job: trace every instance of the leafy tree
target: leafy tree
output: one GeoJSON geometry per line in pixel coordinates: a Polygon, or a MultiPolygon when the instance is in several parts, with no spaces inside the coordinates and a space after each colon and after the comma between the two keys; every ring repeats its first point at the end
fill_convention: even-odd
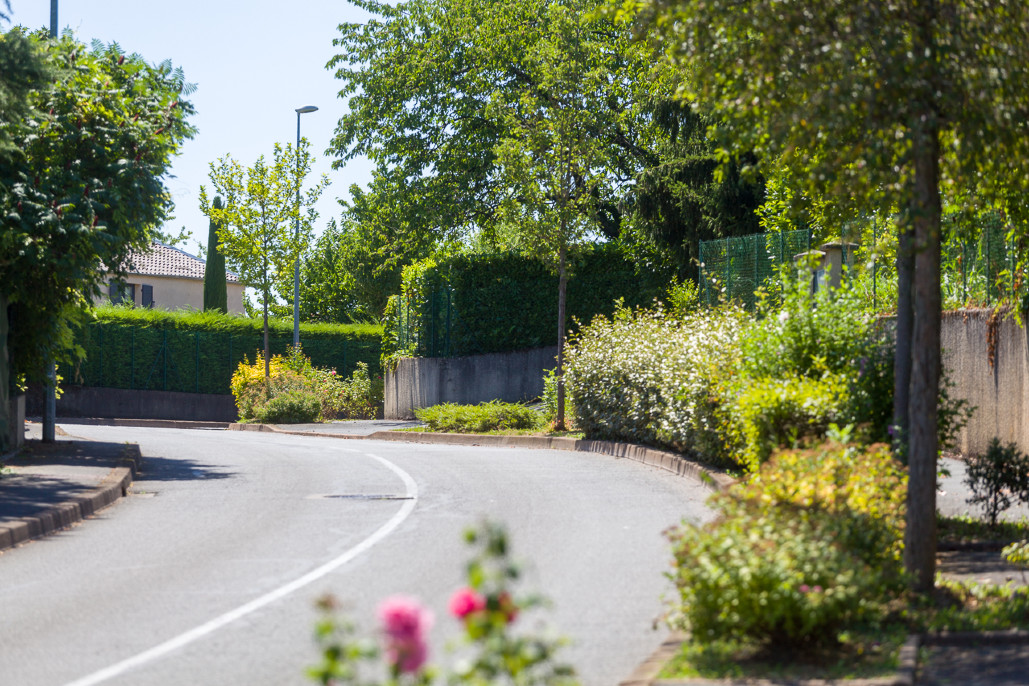
{"type": "Polygon", "coordinates": [[[801,0],[641,0],[629,0],[621,9],[631,15],[642,5],[683,70],[683,95],[716,107],[736,145],[765,159],[783,158],[815,195],[832,196],[839,206],[866,211],[900,209],[898,263],[901,299],[898,306],[896,415],[905,435],[910,473],[904,559],[919,591],[932,589],[935,564],[935,470],[937,455],[937,401],[940,371],[940,240],[941,194],[957,188],[972,190],[1021,217],[1022,209],[1009,200],[1023,197],[1029,180],[1029,143],[1024,123],[1029,117],[1029,89],[1022,66],[1029,61],[1029,43],[1023,34],[1029,22],[1029,5],[1001,0],[900,0],[888,3],[829,0],[815,4],[801,0]]]}
{"type": "MultiPolygon", "coordinates": [[[[204,280],[204,310],[219,310],[224,313],[228,311],[227,294],[227,276],[224,256],[219,248],[218,225],[215,220],[210,219],[204,280]]],[[[216,211],[224,209],[220,196],[215,196],[212,202],[212,209],[216,211]]]]}
{"type": "Polygon", "coordinates": [[[9,300],[12,325],[9,337],[12,366],[18,379],[43,380],[46,361],[64,355],[70,339],[67,321],[89,297],[99,292],[104,265],[118,271],[131,251],[145,249],[158,226],[171,216],[172,202],[163,180],[181,143],[196,131],[187,121],[194,109],[185,99],[194,89],[168,61],[154,67],[138,55],[125,55],[117,44],[84,46],[69,35],[53,40],[44,32],[29,35],[19,28],[0,35],[0,60],[5,66],[0,79],[0,106],[4,120],[0,140],[10,144],[0,156],[0,204],[3,226],[0,236],[0,292],[9,300]],[[7,65],[21,63],[29,65],[25,71],[7,71],[7,65]]]}
{"type": "Polygon", "coordinates": [[[411,232],[443,239],[506,229],[501,210],[521,201],[524,187],[512,186],[499,151],[511,143],[509,116],[531,115],[518,104],[524,96],[526,106],[552,105],[539,66],[571,59],[590,85],[581,88],[580,99],[563,103],[577,115],[577,134],[592,141],[590,176],[592,197],[586,218],[596,238],[616,238],[622,230],[621,196],[642,168],[660,164],[654,139],[662,134],[651,113],[653,93],[667,82],[653,78],[654,48],[633,41],[630,28],[593,15],[599,0],[532,0],[528,2],[477,0],[414,0],[394,6],[370,0],[355,3],[377,17],[367,23],[342,24],[335,43],[343,51],[329,63],[343,83],[340,96],[348,100],[348,113],[340,119],[330,150],[339,166],[350,158],[363,154],[378,165],[374,194],[395,202],[394,223],[406,225],[411,232]],[[560,43],[555,40],[563,13],[575,17],[578,42],[560,43]]]}
{"type": "Polygon", "coordinates": [[[200,186],[200,209],[215,223],[220,249],[243,283],[258,290],[263,311],[265,376],[270,376],[270,356],[268,336],[269,307],[274,301],[277,275],[293,272],[294,266],[302,257],[310,242],[313,224],[318,216],[314,206],[329,181],[324,176],[301,196],[304,181],[309,173],[313,159],[306,139],[302,139],[299,147],[275,145],[271,165],[261,155],[251,168],[245,167],[228,155],[211,164],[209,175],[213,189],[224,198],[224,207],[220,209],[209,201],[206,187],[200,186]],[[299,232],[294,228],[299,220],[299,232]]]}

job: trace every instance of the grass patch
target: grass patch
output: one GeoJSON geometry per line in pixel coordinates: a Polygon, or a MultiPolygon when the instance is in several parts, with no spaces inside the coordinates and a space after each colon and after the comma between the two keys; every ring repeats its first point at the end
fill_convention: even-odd
{"type": "Polygon", "coordinates": [[[664,666],[659,678],[760,679],[853,679],[889,676],[897,671],[900,649],[909,634],[942,631],[998,631],[1014,629],[1029,629],[1029,588],[938,579],[935,593],[931,597],[912,600],[908,605],[898,602],[896,609],[879,626],[855,628],[842,634],[838,645],[822,647],[813,646],[788,650],[737,641],[716,640],[706,644],[685,642],[678,654],[664,666]]]}
{"type": "Polygon", "coordinates": [[[1023,519],[1017,522],[999,521],[996,526],[991,526],[985,521],[965,514],[957,516],[938,516],[937,521],[938,540],[950,543],[970,543],[988,541],[995,541],[1012,542],[1029,538],[1029,521],[1023,519]]]}
{"type": "Polygon", "coordinates": [[[523,430],[538,431],[545,426],[545,420],[539,412],[525,405],[498,401],[490,401],[476,405],[460,405],[452,403],[446,403],[426,408],[415,409],[415,414],[418,419],[426,423],[428,430],[435,432],[450,433],[483,433],[502,430],[523,430]]]}
{"type": "Polygon", "coordinates": [[[896,673],[900,649],[907,637],[906,627],[898,625],[886,630],[857,632],[833,648],[808,648],[794,651],[772,650],[763,646],[734,641],[715,641],[708,644],[684,643],[679,653],[665,665],[660,678],[809,679],[849,679],[882,677],[896,673]]]}

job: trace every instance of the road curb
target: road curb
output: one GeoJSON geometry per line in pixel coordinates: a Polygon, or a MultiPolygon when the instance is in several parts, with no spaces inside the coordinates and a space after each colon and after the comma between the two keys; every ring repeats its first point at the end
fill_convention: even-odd
{"type": "Polygon", "coordinates": [[[124,446],[123,453],[119,460],[119,466],[115,467],[104,477],[99,486],[90,493],[61,503],[36,515],[0,525],[0,551],[17,546],[30,540],[42,537],[67,528],[100,511],[127,494],[128,488],[134,477],[141,470],[142,458],[138,445],[129,444],[124,446]]]}
{"type": "Polygon", "coordinates": [[[724,473],[710,468],[679,454],[634,444],[562,437],[520,436],[482,434],[463,434],[399,431],[381,431],[366,435],[342,434],[323,432],[291,431],[264,424],[244,424],[237,423],[229,425],[228,430],[268,432],[280,434],[356,440],[376,440],[432,444],[560,450],[597,453],[617,458],[629,459],[670,472],[679,476],[695,479],[712,491],[720,492],[735,482],[734,478],[724,473]]]}
{"type": "MultiPolygon", "coordinates": [[[[228,429],[232,423],[224,422],[192,420],[140,419],[101,418],[82,418],[72,417],[70,418],[57,418],[56,424],[71,424],[109,426],[148,428],[204,429],[228,429]]],[[[38,422],[42,420],[37,417],[26,418],[38,422]]]]}

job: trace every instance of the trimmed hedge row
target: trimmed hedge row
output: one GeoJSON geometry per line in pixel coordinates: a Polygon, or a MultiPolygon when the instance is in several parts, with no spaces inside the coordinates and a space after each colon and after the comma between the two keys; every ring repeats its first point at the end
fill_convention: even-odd
{"type": "MultiPolygon", "coordinates": [[[[447,357],[512,351],[556,344],[558,276],[544,263],[515,253],[456,255],[437,262],[427,260],[405,268],[401,295],[392,297],[386,313],[383,349],[385,355],[398,354],[447,357]]],[[[575,330],[575,321],[587,323],[597,315],[611,315],[619,298],[629,307],[651,304],[654,299],[663,296],[673,276],[672,271],[640,271],[613,246],[603,245],[578,250],[571,255],[567,300],[570,328],[575,330]]]]}
{"type": "MultiPolygon", "coordinates": [[[[224,394],[230,393],[230,378],[241,361],[259,358],[263,349],[262,321],[210,312],[171,312],[107,306],[95,309],[96,320],[81,329],[75,342],[85,350],[86,358],[71,374],[65,374],[65,381],[86,386],[224,394]]],[[[336,369],[339,375],[350,376],[359,362],[365,362],[373,375],[380,374],[381,326],[316,324],[301,326],[301,340],[304,352],[316,367],[336,369]]],[[[270,321],[270,347],[273,354],[285,354],[292,341],[292,321],[270,321]]]]}

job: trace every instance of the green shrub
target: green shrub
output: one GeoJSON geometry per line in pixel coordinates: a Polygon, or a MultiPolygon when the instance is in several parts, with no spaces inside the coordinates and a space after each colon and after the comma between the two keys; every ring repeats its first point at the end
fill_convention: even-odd
{"type": "Polygon", "coordinates": [[[866,305],[857,293],[846,287],[834,290],[825,289],[811,295],[808,282],[786,278],[784,282],[784,291],[780,302],[776,305],[767,299],[761,301],[757,316],[740,336],[741,374],[750,378],[782,377],[792,375],[819,377],[826,371],[837,372],[856,370],[858,359],[868,355],[870,344],[874,343],[875,318],[866,313],[866,305]]]}
{"type": "MultiPolygon", "coordinates": [[[[741,310],[730,308],[700,311],[678,318],[667,316],[662,309],[634,311],[619,309],[612,318],[598,317],[575,337],[568,351],[566,382],[575,400],[576,423],[588,437],[644,443],[680,450],[694,450],[699,443],[716,445],[720,425],[721,390],[724,380],[733,376],[736,335],[746,316],[741,310]]],[[[708,454],[709,459],[722,457],[708,454]]]]}
{"type": "Polygon", "coordinates": [[[494,400],[476,405],[462,405],[447,403],[415,410],[416,417],[427,424],[429,429],[436,432],[459,433],[482,433],[490,431],[513,429],[541,429],[545,423],[542,415],[533,409],[521,404],[503,402],[494,400]]]}
{"type": "Polygon", "coordinates": [[[277,423],[281,424],[300,423],[310,423],[318,420],[320,412],[320,400],[313,392],[297,389],[291,389],[272,397],[264,404],[256,408],[256,420],[262,423],[277,423]]]}
{"type": "MultiPolygon", "coordinates": [[[[546,422],[556,422],[558,413],[557,382],[556,368],[548,370],[544,377],[544,390],[541,398],[543,409],[543,415],[546,422]]],[[[566,423],[574,421],[574,405],[566,379],[565,388],[565,403],[564,414],[566,423]]]]}
{"type": "Polygon", "coordinates": [[[278,396],[293,393],[300,393],[314,397],[318,401],[319,409],[314,418],[307,421],[344,418],[369,419],[377,416],[382,397],[381,379],[371,380],[365,362],[357,362],[357,368],[349,379],[340,379],[335,370],[318,369],[299,349],[290,348],[286,356],[273,356],[270,361],[270,377],[265,381],[263,359],[258,357],[252,365],[245,358],[232,377],[231,389],[235,398],[241,421],[259,420],[267,414],[266,405],[278,396]]]}
{"type": "Polygon", "coordinates": [[[761,379],[751,383],[736,397],[733,407],[738,422],[737,426],[741,436],[739,463],[748,471],[756,471],[776,449],[821,439],[829,425],[840,419],[840,410],[846,399],[846,382],[837,376],[828,375],[823,379],[808,379],[803,377],[773,378],[761,379]]]}
{"type": "Polygon", "coordinates": [[[996,526],[999,515],[1015,501],[1025,503],[1029,502],[1029,457],[1019,451],[1014,442],[1003,447],[998,439],[994,437],[984,455],[973,455],[966,461],[966,474],[965,483],[969,486],[971,493],[967,500],[969,504],[981,507],[992,528],[996,526]]]}
{"type": "Polygon", "coordinates": [[[674,580],[680,597],[672,616],[673,625],[689,630],[695,641],[734,639],[789,646],[833,642],[847,624],[880,616],[885,604],[903,588],[900,562],[905,476],[884,445],[865,449],[829,443],[820,450],[785,452],[713,503],[721,516],[708,526],[685,525],[670,532],[674,557],[674,580]]]}

